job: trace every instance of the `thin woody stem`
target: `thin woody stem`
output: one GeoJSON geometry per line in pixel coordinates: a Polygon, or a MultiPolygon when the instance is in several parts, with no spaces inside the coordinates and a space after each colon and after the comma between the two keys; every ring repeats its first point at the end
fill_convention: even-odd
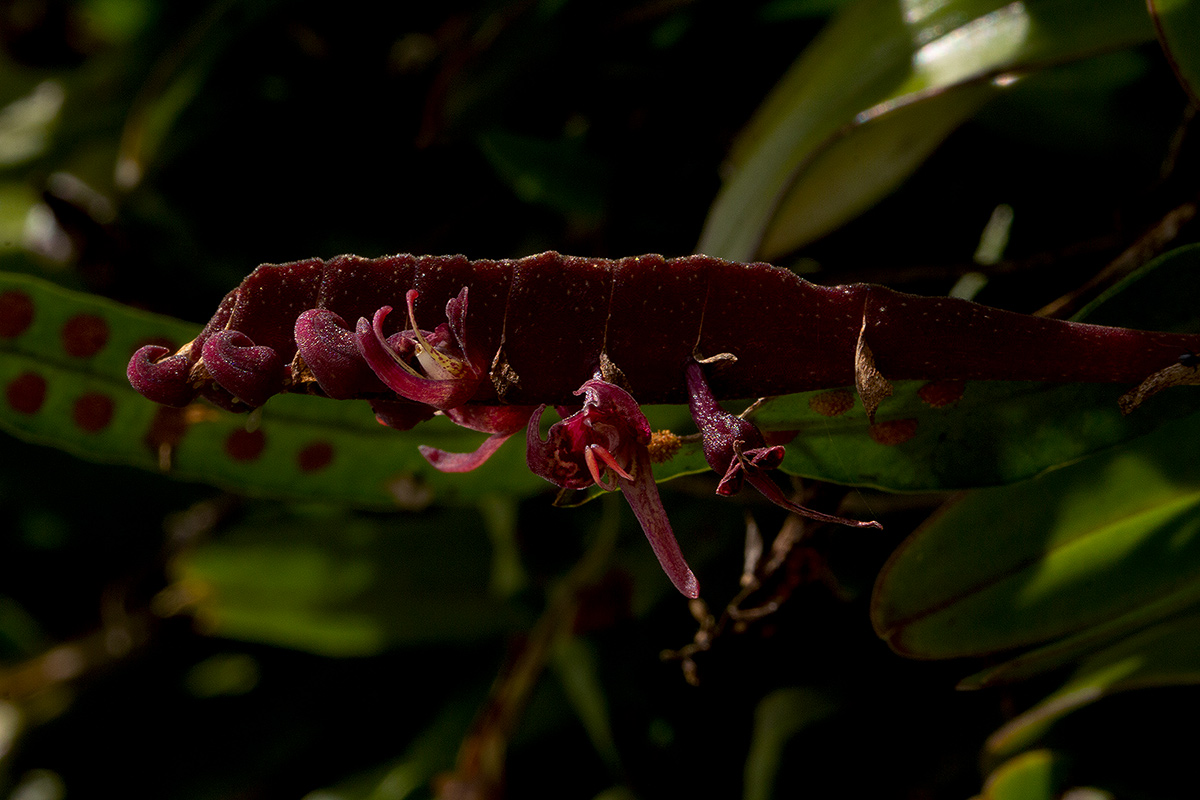
{"type": "Polygon", "coordinates": [[[619,534],[620,503],[614,496],[604,500],[604,512],[594,540],[583,556],[552,591],[547,606],[521,646],[504,667],[460,748],[454,773],[439,780],[438,797],[447,800],[464,796],[491,798],[499,796],[504,783],[506,753],[509,740],[519,724],[527,705],[558,645],[571,637],[584,590],[602,577],[611,559],[619,534]]]}

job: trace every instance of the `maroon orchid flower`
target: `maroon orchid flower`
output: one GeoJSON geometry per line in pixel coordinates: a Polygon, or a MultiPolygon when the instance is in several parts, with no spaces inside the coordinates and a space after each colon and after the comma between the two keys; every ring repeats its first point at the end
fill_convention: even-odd
{"type": "Polygon", "coordinates": [[[416,325],[414,304],[419,292],[411,289],[405,294],[411,328],[389,337],[383,336],[383,322],[392,310],[392,306],[384,306],[377,310],[370,322],[363,317],[358,320],[356,331],[357,346],[362,356],[379,379],[389,388],[401,397],[444,410],[461,406],[473,396],[488,373],[471,363],[466,356],[465,318],[467,306],[467,291],[465,287],[457,297],[450,300],[446,305],[447,321],[432,331],[424,331],[416,325]]]}
{"type": "Polygon", "coordinates": [[[653,476],[648,448],[651,436],[650,426],[633,397],[623,389],[596,376],[575,392],[585,397],[582,409],[551,426],[547,440],[540,439],[539,424],[545,405],[538,406],[528,424],[528,464],[532,472],[561,487],[581,490],[594,483],[609,491],[622,490],[640,523],[663,569],[679,591],[691,599],[699,595],[698,582],[682,555],[661,502],[653,476]]]}
{"type": "Polygon", "coordinates": [[[700,364],[693,361],[687,366],[686,377],[689,393],[689,406],[694,420],[702,435],[704,455],[711,468],[722,476],[716,493],[725,497],[737,494],[746,480],[776,505],[810,519],[862,528],[882,528],[880,522],[853,520],[812,510],[788,500],[781,489],[766,473],[780,466],[785,453],[784,446],[768,446],[763,435],[754,424],[722,409],[717,403],[705,379],[700,364]]]}
{"type": "Polygon", "coordinates": [[[393,309],[387,305],[376,311],[371,322],[360,317],[354,334],[343,331],[341,318],[330,312],[308,311],[297,323],[297,341],[301,341],[301,327],[314,352],[311,356],[302,348],[302,355],[324,390],[361,392],[372,381],[395,392],[401,400],[373,400],[372,405],[381,424],[407,430],[439,410],[460,426],[491,434],[473,453],[452,453],[423,445],[419,451],[436,468],[444,472],[466,472],[481,466],[506,440],[524,427],[532,411],[532,406],[466,406],[488,374],[468,358],[465,322],[469,293],[466,287],[446,305],[447,322],[428,332],[416,326],[414,303],[419,295],[416,290],[407,291],[406,299],[410,328],[386,338],[383,334],[383,322],[393,309]],[[336,386],[322,374],[335,373],[339,378],[336,386]],[[365,376],[359,367],[368,368],[365,376]]]}

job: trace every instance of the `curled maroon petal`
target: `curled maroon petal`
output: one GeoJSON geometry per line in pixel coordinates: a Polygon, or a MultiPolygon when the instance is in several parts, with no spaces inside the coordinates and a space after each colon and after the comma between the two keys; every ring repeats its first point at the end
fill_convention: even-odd
{"type": "Polygon", "coordinates": [[[283,390],[287,371],[275,349],[265,346],[256,346],[250,338],[240,331],[226,330],[214,333],[205,341],[202,350],[202,362],[215,382],[243,403],[252,407],[261,406],[273,395],[283,390]]]}
{"type": "Polygon", "coordinates": [[[808,509],[787,499],[783,492],[766,473],[780,466],[785,451],[781,445],[768,446],[761,432],[753,423],[723,410],[717,403],[698,363],[692,362],[685,368],[689,394],[689,404],[693,418],[702,435],[705,458],[712,469],[722,475],[716,493],[727,496],[738,493],[744,481],[748,481],[774,504],[807,518],[862,528],[882,528],[879,522],[853,520],[808,509]]]}
{"type": "Polygon", "coordinates": [[[463,406],[443,412],[456,424],[474,430],[492,434],[472,453],[454,453],[423,445],[418,448],[423,456],[438,470],[449,473],[467,472],[479,467],[509,438],[527,424],[533,409],[526,406],[463,406]]]}
{"type": "MultiPolygon", "coordinates": [[[[451,358],[451,370],[440,377],[426,377],[417,372],[383,335],[383,322],[392,309],[389,305],[377,310],[371,323],[360,317],[356,329],[356,342],[360,352],[370,367],[385,385],[402,397],[440,409],[454,408],[469,400],[483,379],[483,375],[466,361],[451,358]]],[[[440,366],[447,357],[429,344],[423,335],[416,355],[423,365],[427,362],[440,366]]]]}
{"type": "Polygon", "coordinates": [[[419,451],[433,467],[444,473],[459,473],[471,471],[483,465],[515,431],[507,433],[497,433],[490,436],[474,451],[467,453],[461,453],[451,452],[423,445],[418,446],[419,451]]]}
{"type": "Polygon", "coordinates": [[[298,351],[325,394],[334,399],[346,399],[385,392],[387,388],[374,373],[360,352],[354,332],[350,331],[342,317],[327,309],[315,308],[301,313],[296,321],[294,332],[298,351]]]}
{"type": "Polygon", "coordinates": [[[576,393],[586,397],[581,409],[551,426],[546,440],[540,439],[539,424],[545,405],[534,410],[527,429],[527,462],[532,472],[563,488],[580,489],[596,484],[608,490],[621,488],[639,521],[661,566],[679,591],[690,598],[699,596],[698,582],[682,555],[661,502],[653,476],[648,449],[651,433],[649,425],[633,397],[617,386],[597,378],[586,382],[576,393]]]}
{"type": "Polygon", "coordinates": [[[127,378],[134,389],[152,401],[168,406],[183,407],[194,399],[196,392],[188,380],[190,365],[187,355],[183,354],[168,355],[169,349],[156,345],[147,345],[135,352],[127,367],[127,378]]]}

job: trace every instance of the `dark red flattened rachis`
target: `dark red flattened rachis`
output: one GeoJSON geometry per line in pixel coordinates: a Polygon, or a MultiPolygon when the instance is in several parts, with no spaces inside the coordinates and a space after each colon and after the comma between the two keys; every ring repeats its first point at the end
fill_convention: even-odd
{"type": "MultiPolygon", "coordinates": [[[[1138,332],[1029,317],[954,299],[916,297],[873,286],[818,287],[768,264],[737,264],[705,256],[670,259],[649,255],[615,260],[573,258],[550,252],[521,259],[469,261],[463,256],[389,256],[377,259],[343,256],[259,267],[228,297],[185,356],[192,369],[186,386],[166,387],[184,371],[175,366],[153,375],[153,362],[144,358],[137,374],[155,398],[193,396],[196,384],[209,396],[233,393],[211,384],[204,388],[205,372],[194,369],[207,338],[222,330],[240,331],[257,347],[271,347],[285,364],[295,355],[294,325],[300,314],[315,308],[334,310],[352,329],[359,318],[371,319],[382,305],[402,310],[406,292],[416,289],[416,324],[429,331],[446,321],[446,303],[467,286],[470,299],[466,323],[467,358],[490,378],[479,385],[470,403],[527,405],[570,403],[573,391],[601,365],[602,352],[640,403],[687,402],[683,370],[693,352],[706,357],[726,352],[737,356],[708,377],[718,399],[782,394],[854,384],[854,350],[861,331],[886,379],[1032,380],[1135,383],[1200,346],[1200,336],[1138,332]]],[[[385,336],[410,326],[406,314],[389,315],[385,336]]],[[[276,389],[309,390],[297,374],[288,374],[276,389]]]]}

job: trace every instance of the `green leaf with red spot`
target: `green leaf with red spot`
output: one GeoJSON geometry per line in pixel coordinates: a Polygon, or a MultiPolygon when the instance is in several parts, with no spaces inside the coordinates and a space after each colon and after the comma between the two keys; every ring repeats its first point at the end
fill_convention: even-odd
{"type": "Polygon", "coordinates": [[[86,458],[154,466],[153,451],[143,443],[157,410],[140,402],[125,379],[125,366],[132,351],[151,341],[177,347],[188,341],[198,328],[178,321],[141,312],[22,275],[0,274],[0,384],[4,392],[0,410],[0,426],[23,438],[54,445],[86,458]]]}
{"type": "Polygon", "coordinates": [[[765,431],[794,431],[782,469],[800,476],[894,491],[949,490],[1009,484],[1152,431],[1167,420],[1193,410],[1200,394],[1191,386],[1154,399],[1155,405],[1128,417],[1121,415],[1116,401],[1127,387],[1087,385],[1059,385],[1021,382],[939,383],[897,382],[894,395],[882,404],[873,424],[850,389],[788,396],[769,400],[751,417],[765,431]],[[833,417],[825,409],[842,407],[853,401],[853,406],[833,417]]]}
{"type": "Polygon", "coordinates": [[[89,459],[166,470],[178,477],[225,486],[244,493],[286,498],[321,499],[367,507],[423,506],[434,497],[468,500],[484,492],[534,493],[547,487],[524,467],[524,449],[515,442],[503,448],[483,468],[469,475],[444,475],[431,468],[416,449],[421,443],[452,450],[473,450],[485,436],[437,418],[408,433],[379,426],[365,402],[340,403],[305,395],[277,397],[257,415],[232,414],[199,402],[182,410],[159,407],[132,391],[124,372],[131,352],[151,341],[178,347],[195,336],[198,326],[139,311],[22,275],[0,274],[0,427],[24,439],[55,446],[89,459]]]}
{"type": "MultiPolygon", "coordinates": [[[[1200,572],[1200,552],[1195,521],[1200,502],[1200,469],[1188,444],[1200,437],[1200,414],[1194,387],[1170,389],[1122,421],[1104,407],[1044,408],[1046,422],[1030,416],[1033,432],[1010,443],[1016,449],[1052,436],[1060,456],[1092,436],[1094,446],[1121,432],[1120,425],[1162,425],[1152,433],[1020,484],[968,494],[917,531],[895,553],[877,582],[872,615],[877,631],[901,652],[930,659],[1001,651],[1071,637],[992,675],[974,677],[970,684],[1049,669],[1077,657],[1079,653],[1186,608],[1200,599],[1193,587],[1200,572]]],[[[1090,320],[1106,323],[1130,322],[1141,327],[1183,330],[1195,325],[1193,303],[1200,273],[1200,248],[1192,246],[1167,254],[1084,310],[1090,320]]],[[[990,439],[979,457],[995,458],[990,439]]]]}
{"type": "MultiPolygon", "coordinates": [[[[1188,443],[1200,438],[1200,415],[1195,390],[1172,388],[1127,418],[1130,424],[1143,424],[1138,417],[1163,425],[1152,433],[1021,483],[967,494],[919,529],[895,552],[876,584],[871,617],[878,633],[900,652],[921,658],[948,658],[996,652],[1047,642],[1057,642],[996,672],[971,678],[968,685],[1051,669],[1076,658],[1080,653],[1192,606],[1200,597],[1194,587],[1200,574],[1200,531],[1196,523],[1200,500],[1200,468],[1188,443]]],[[[1108,323],[1128,320],[1148,328],[1182,329],[1195,324],[1192,308],[1200,249],[1191,247],[1171,252],[1088,308],[1089,319],[1108,323]]],[[[1084,422],[1053,434],[1065,444],[1070,431],[1083,440],[1099,432],[1105,437],[1114,431],[1102,409],[1072,409],[1084,422]]],[[[1051,408],[1047,431],[1063,425],[1051,408]]]]}

